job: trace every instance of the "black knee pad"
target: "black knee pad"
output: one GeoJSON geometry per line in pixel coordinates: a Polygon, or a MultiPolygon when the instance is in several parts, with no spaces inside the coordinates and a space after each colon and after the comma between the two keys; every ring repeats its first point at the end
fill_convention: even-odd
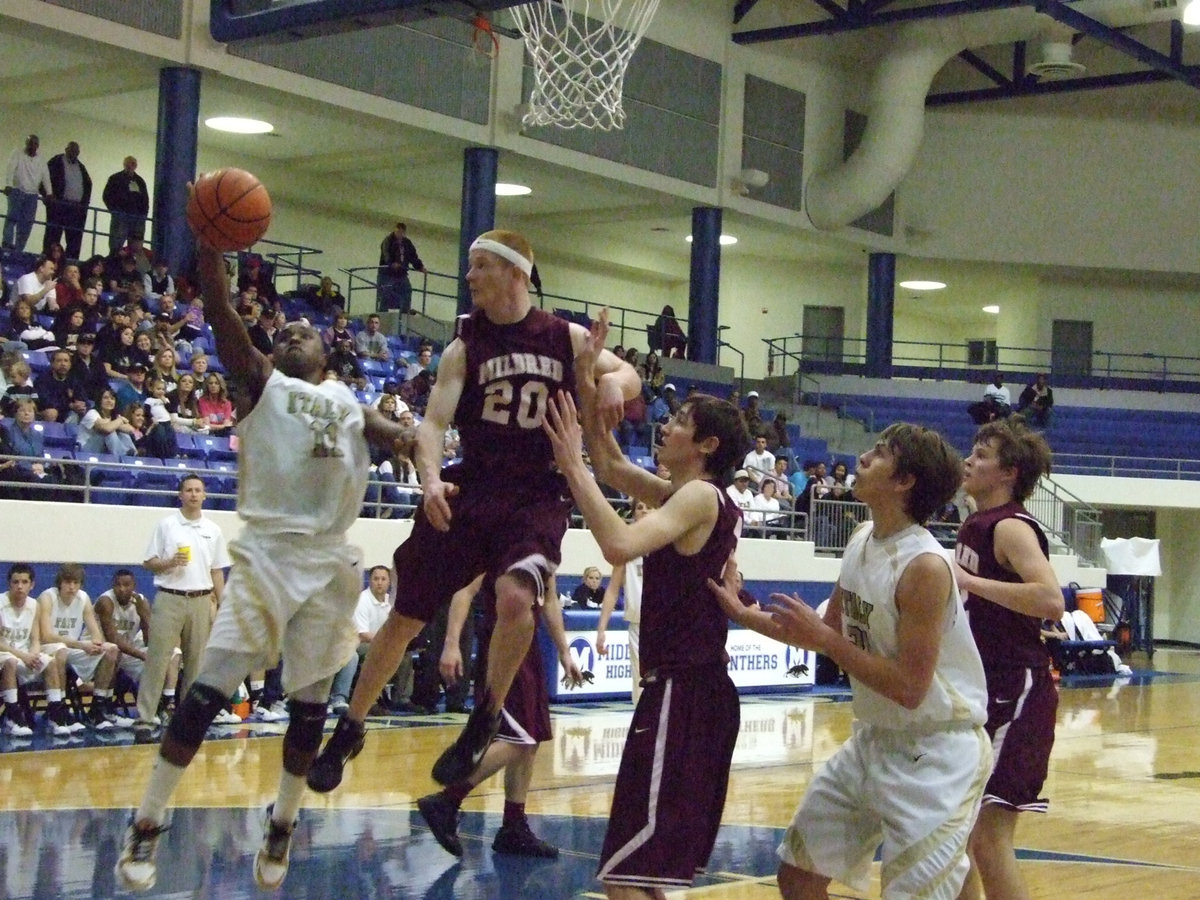
{"type": "Polygon", "coordinates": [[[315,754],[321,744],[326,716],[326,704],[306,702],[288,699],[289,723],[283,740],[285,753],[290,750],[303,754],[315,754]]]}
{"type": "Polygon", "coordinates": [[[167,730],[168,736],[181,745],[197,748],[203,741],[206,732],[217,714],[228,703],[228,698],[215,688],[195,681],[190,687],[175,715],[171,717],[167,730]]]}

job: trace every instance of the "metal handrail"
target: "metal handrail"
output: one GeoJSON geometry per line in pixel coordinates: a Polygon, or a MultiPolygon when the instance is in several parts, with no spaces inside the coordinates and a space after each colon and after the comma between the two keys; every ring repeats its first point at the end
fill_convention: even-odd
{"type": "Polygon", "coordinates": [[[1032,496],[1025,501],[1025,506],[1047,533],[1048,537],[1052,537],[1087,563],[1094,565],[1103,565],[1104,559],[1100,547],[1103,531],[1100,511],[1069,492],[1065,487],[1048,477],[1043,477],[1035,487],[1032,496]]]}

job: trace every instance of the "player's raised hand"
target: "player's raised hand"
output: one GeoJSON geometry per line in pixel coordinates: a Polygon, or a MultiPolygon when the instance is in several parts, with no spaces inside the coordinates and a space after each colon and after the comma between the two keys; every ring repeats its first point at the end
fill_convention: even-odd
{"type": "Polygon", "coordinates": [[[572,396],[567,392],[559,390],[550,400],[542,424],[543,431],[549,439],[559,468],[565,470],[574,465],[582,465],[583,437],[576,408],[572,396]]]}

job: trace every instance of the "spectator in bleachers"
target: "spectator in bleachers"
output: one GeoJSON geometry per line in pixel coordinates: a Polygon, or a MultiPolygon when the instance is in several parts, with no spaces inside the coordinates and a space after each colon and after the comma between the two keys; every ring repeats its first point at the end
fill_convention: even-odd
{"type": "Polygon", "coordinates": [[[62,683],[57,680],[57,672],[51,664],[51,657],[41,652],[40,620],[36,602],[29,599],[34,583],[34,571],[28,563],[17,562],[10,566],[7,580],[8,590],[0,595],[0,696],[5,704],[3,730],[6,735],[14,737],[29,737],[32,733],[32,724],[19,702],[18,686],[43,680],[49,698],[54,697],[61,706],[63,696],[62,683]]]}
{"type": "Polygon", "coordinates": [[[253,346],[266,357],[273,358],[274,348],[277,331],[275,324],[275,310],[268,305],[262,304],[257,307],[258,315],[256,320],[247,329],[253,346]]]}
{"type": "Polygon", "coordinates": [[[164,381],[166,391],[170,392],[176,389],[180,376],[176,366],[177,358],[174,349],[169,347],[156,350],[154,361],[149,373],[151,376],[156,375],[164,381]]]}
{"type": "Polygon", "coordinates": [[[418,415],[424,416],[434,378],[433,373],[428,368],[420,372],[412,379],[404,383],[400,389],[400,397],[411,410],[418,415]]]}
{"type": "Polygon", "coordinates": [[[182,320],[174,319],[171,312],[164,310],[156,314],[153,320],[154,328],[150,333],[152,346],[155,353],[168,348],[175,352],[175,336],[182,324],[182,320]]]}
{"type": "Polygon", "coordinates": [[[87,410],[86,397],[77,391],[76,381],[70,377],[72,362],[72,354],[64,348],[50,352],[51,362],[50,368],[38,375],[34,382],[34,389],[38,398],[37,403],[39,418],[45,421],[75,424],[87,410]]]}
{"type": "Polygon", "coordinates": [[[188,303],[183,315],[183,321],[177,333],[177,339],[193,345],[206,331],[206,327],[203,298],[197,296],[192,298],[188,303]]]}
{"type": "Polygon", "coordinates": [[[660,351],[664,357],[684,358],[687,342],[687,337],[678,323],[672,306],[668,304],[663,307],[662,311],[651,328],[649,333],[650,351],[660,351]]]}
{"type": "MultiPolygon", "coordinates": [[[[39,630],[43,652],[52,657],[59,683],[66,684],[66,672],[68,665],[82,681],[93,682],[89,721],[93,728],[100,730],[132,726],[131,720],[117,716],[112,705],[112,689],[119,653],[116,645],[106,641],[96,619],[90,597],[83,589],[84,569],[80,564],[66,563],[58,569],[53,587],[47,589],[38,598],[39,630]]],[[[61,702],[50,701],[47,715],[55,734],[62,734],[61,726],[76,731],[76,724],[61,702]]]]}
{"type": "Polygon", "coordinates": [[[156,372],[147,376],[147,389],[149,394],[144,403],[146,411],[146,420],[143,437],[137,444],[139,455],[164,459],[175,457],[178,453],[178,446],[173,419],[168,403],[166,382],[156,372]]]}
{"type": "Polygon", "coordinates": [[[83,263],[81,269],[82,274],[85,284],[92,279],[98,279],[100,283],[102,293],[106,290],[108,281],[107,276],[107,261],[106,257],[100,254],[95,254],[83,263]]]}
{"type": "Polygon", "coordinates": [[[134,326],[134,361],[146,365],[148,372],[154,368],[154,359],[160,347],[156,347],[154,337],[150,331],[143,331],[134,326]]]}
{"type": "Polygon", "coordinates": [[[135,363],[144,366],[148,367],[147,363],[140,358],[140,354],[134,345],[134,329],[128,322],[128,315],[123,311],[121,315],[125,320],[125,324],[119,326],[115,331],[115,342],[109,344],[103,358],[107,376],[111,379],[124,381],[128,380],[128,372],[135,363]]]}
{"type": "Polygon", "coordinates": [[[652,425],[647,419],[648,408],[644,394],[650,391],[648,387],[643,381],[643,389],[636,396],[625,402],[623,418],[618,427],[618,438],[622,448],[627,451],[630,446],[649,447],[651,440],[652,425]]]}
{"type": "Polygon", "coordinates": [[[679,406],[679,402],[676,396],[675,384],[667,383],[663,387],[661,392],[654,397],[647,410],[647,420],[652,425],[665,423],[679,406]]]}
{"type": "Polygon", "coordinates": [[[360,358],[385,362],[391,362],[391,355],[386,336],[380,330],[380,316],[375,313],[371,313],[366,320],[365,328],[358,333],[355,339],[355,345],[356,353],[360,358]]]}
{"type": "Polygon", "coordinates": [[[1025,387],[1021,394],[1015,411],[1024,415],[1027,420],[1035,425],[1042,427],[1049,425],[1051,411],[1053,406],[1053,391],[1048,382],[1048,376],[1044,373],[1038,373],[1034,381],[1025,387]]]}
{"type": "Polygon", "coordinates": [[[626,352],[624,346],[618,345],[613,348],[613,354],[619,359],[624,360],[626,352]]]}
{"type": "Polygon", "coordinates": [[[419,256],[414,244],[407,236],[405,222],[397,222],[392,232],[388,233],[381,242],[378,278],[378,300],[380,309],[398,309],[402,315],[411,314],[412,288],[409,278],[409,269],[426,273],[426,268],[419,256]]]}
{"type": "Polygon", "coordinates": [[[85,315],[82,306],[78,304],[64,314],[56,317],[55,327],[52,329],[56,346],[67,351],[73,351],[81,334],[85,332],[85,315]]]}
{"type": "Polygon", "coordinates": [[[96,406],[85,414],[80,420],[77,438],[77,445],[81,450],[94,453],[108,453],[118,456],[132,456],[136,454],[132,433],[134,429],[125,417],[116,412],[117,408],[116,394],[110,389],[105,389],[99,396],[96,406]]]}
{"type": "Polygon", "coordinates": [[[238,279],[238,288],[243,291],[248,288],[253,287],[260,302],[274,311],[276,304],[276,293],[273,281],[273,264],[264,264],[262,257],[255,253],[246,255],[244,263],[240,268],[238,279]]]}
{"type": "Polygon", "coordinates": [[[630,347],[625,350],[625,361],[629,363],[635,370],[639,370],[640,365],[638,348],[630,347]]]}
{"type": "Polygon", "coordinates": [[[581,582],[572,592],[571,598],[573,609],[600,609],[603,603],[604,595],[603,581],[601,570],[593,565],[584,569],[581,582]]]}
{"type": "Polygon", "coordinates": [[[148,370],[144,363],[136,362],[129,367],[126,379],[116,391],[117,408],[123,410],[132,404],[144,404],[149,395],[147,383],[148,379],[148,370]]]}
{"type": "Polygon", "coordinates": [[[209,356],[201,349],[196,349],[193,352],[189,361],[190,371],[196,376],[198,380],[204,380],[209,373],[209,356]]]}
{"type": "Polygon", "coordinates": [[[164,257],[160,256],[154,260],[150,271],[143,276],[143,285],[144,295],[151,300],[160,300],[165,294],[175,295],[176,291],[174,279],[169,270],[169,263],[164,257]]]}
{"type": "Polygon", "coordinates": [[[35,489],[37,485],[47,483],[52,484],[57,481],[47,470],[42,460],[44,451],[44,435],[33,427],[35,412],[35,404],[30,398],[18,399],[12,421],[2,425],[5,436],[5,453],[29,458],[15,461],[4,473],[5,480],[19,482],[27,486],[16,493],[18,499],[35,499],[46,496],[35,489]]]}
{"type": "Polygon", "coordinates": [[[71,366],[71,377],[75,384],[76,393],[90,405],[94,404],[101,390],[108,386],[109,382],[103,363],[98,359],[94,351],[96,344],[96,336],[86,332],[78,337],[71,366]]]}
{"type": "Polygon", "coordinates": [[[13,353],[8,364],[7,383],[0,407],[0,414],[7,416],[13,416],[15,409],[15,403],[24,398],[36,401],[36,392],[34,388],[30,365],[20,356],[13,353]]]}
{"type": "Polygon", "coordinates": [[[855,478],[854,474],[849,472],[847,463],[839,461],[834,464],[832,471],[828,477],[830,490],[830,496],[834,499],[850,499],[855,478]]]}
{"type": "Polygon", "coordinates": [[[771,423],[767,424],[765,434],[767,442],[767,449],[777,457],[783,457],[790,463],[793,456],[791,445],[791,439],[787,431],[787,414],[781,411],[776,413],[771,423]]]}
{"type": "Polygon", "coordinates": [[[742,411],[743,419],[752,438],[767,433],[767,427],[761,415],[759,391],[751,390],[746,395],[746,404],[742,411]]]}
{"type": "Polygon", "coordinates": [[[177,388],[168,395],[168,408],[171,414],[172,425],[176,432],[187,433],[208,433],[207,420],[199,409],[195,377],[189,372],[183,372],[180,377],[177,388]]]}
{"type": "MultiPolygon", "coordinates": [[[[371,642],[391,611],[390,590],[390,571],[387,566],[377,565],[370,569],[368,576],[368,586],[359,595],[353,619],[358,638],[356,649],[342,669],[336,674],[330,692],[329,708],[331,712],[339,715],[346,711],[351,690],[357,670],[368,653],[371,642]]],[[[392,696],[399,698],[407,693],[411,697],[412,663],[412,654],[407,654],[386,688],[392,696]]],[[[380,713],[388,711],[381,708],[380,713]]]]}
{"type": "Polygon", "coordinates": [[[753,495],[750,489],[750,475],[745,469],[738,469],[734,474],[732,483],[726,487],[726,492],[743,511],[743,518],[751,507],[753,495]]]}
{"type": "Polygon", "coordinates": [[[234,426],[233,407],[223,378],[219,373],[209,372],[204,377],[202,394],[197,402],[197,408],[207,427],[210,434],[227,434],[234,426]]]}
{"type": "Polygon", "coordinates": [[[334,317],[332,324],[322,332],[322,339],[326,348],[327,352],[331,352],[339,341],[349,341],[353,344],[354,336],[349,329],[349,317],[344,311],[340,311],[334,317]]]}
{"type": "Polygon", "coordinates": [[[1001,373],[997,371],[993,376],[992,382],[985,388],[983,398],[979,401],[968,406],[968,413],[976,424],[982,425],[988,422],[1007,417],[1011,412],[1011,395],[1008,387],[1004,385],[1001,373]]]}
{"type": "Polygon", "coordinates": [[[92,192],[92,181],[86,167],[79,159],[79,144],[71,140],[66,146],[63,153],[51,157],[46,165],[50,181],[50,191],[45,197],[47,223],[45,228],[43,249],[59,243],[60,237],[65,236],[67,258],[76,259],[80,257],[83,234],[92,192]]]}
{"type": "Polygon", "coordinates": [[[110,214],[109,249],[110,255],[114,255],[125,246],[127,240],[134,238],[141,240],[145,232],[146,219],[149,213],[149,195],[145,180],[136,173],[137,159],[128,155],[123,161],[122,169],[108,177],[102,196],[103,201],[110,214]]]}
{"type": "Polygon", "coordinates": [[[771,529],[781,524],[784,518],[781,503],[777,496],[777,483],[773,478],[765,477],[761,483],[759,492],[752,497],[749,512],[745,514],[747,523],[756,527],[750,529],[749,536],[772,538],[779,536],[771,529]]]}
{"type": "Polygon", "coordinates": [[[44,197],[52,191],[52,183],[45,159],[39,153],[39,137],[31,134],[26,139],[23,149],[14,151],[7,165],[3,190],[9,199],[2,238],[3,247],[23,252],[27,243],[37,212],[37,204],[39,193],[44,197]]]}
{"type": "Polygon", "coordinates": [[[338,379],[355,390],[366,390],[367,380],[356,355],[353,350],[353,338],[344,338],[337,341],[327,357],[325,367],[327,371],[332,370],[337,374],[338,379]]]}
{"type": "Polygon", "coordinates": [[[152,454],[143,453],[143,447],[147,417],[146,407],[140,402],[133,402],[120,408],[121,413],[128,421],[132,427],[131,435],[138,455],[148,456],[152,454]]]}
{"type": "Polygon", "coordinates": [[[772,472],[764,478],[764,482],[771,479],[776,485],[776,496],[780,501],[782,507],[791,508],[794,500],[794,496],[788,472],[789,465],[787,458],[777,457],[772,472]]]}
{"type": "Polygon", "coordinates": [[[140,295],[144,295],[143,273],[138,271],[137,260],[132,253],[123,251],[107,261],[106,283],[109,291],[113,293],[114,297],[113,302],[120,305],[126,305],[130,300],[135,285],[140,295]]]}
{"type": "Polygon", "coordinates": [[[41,325],[36,319],[31,304],[26,299],[19,299],[11,311],[7,337],[13,341],[18,341],[29,350],[38,350],[56,346],[56,340],[53,332],[41,325]]]}
{"type": "Polygon", "coordinates": [[[328,315],[335,309],[344,311],[346,304],[345,299],[340,292],[340,288],[335,284],[330,276],[326,275],[322,277],[320,285],[312,296],[312,305],[318,312],[328,315]]]}
{"type": "Polygon", "coordinates": [[[82,302],[84,286],[81,281],[80,269],[77,263],[65,262],[58,269],[59,274],[54,291],[54,303],[60,312],[82,302]]]}
{"type": "Polygon", "coordinates": [[[416,359],[408,363],[405,370],[404,380],[407,382],[412,380],[421,372],[429,368],[432,362],[433,348],[431,343],[423,342],[419,347],[416,359]]]}
{"type": "Polygon", "coordinates": [[[646,356],[639,372],[644,385],[648,385],[654,393],[658,393],[665,383],[665,376],[657,354],[651,350],[646,356]]]}
{"type": "Polygon", "coordinates": [[[744,457],[742,468],[749,473],[751,482],[759,489],[765,476],[774,471],[776,457],[767,448],[767,436],[759,435],[754,438],[754,447],[744,457]]]}
{"type": "MultiPolygon", "coordinates": [[[[131,325],[128,311],[118,305],[111,305],[107,310],[106,319],[96,331],[97,338],[95,352],[100,360],[107,360],[110,352],[114,347],[120,344],[120,333],[123,328],[131,325]]],[[[132,334],[129,342],[132,344],[132,334]]]]}

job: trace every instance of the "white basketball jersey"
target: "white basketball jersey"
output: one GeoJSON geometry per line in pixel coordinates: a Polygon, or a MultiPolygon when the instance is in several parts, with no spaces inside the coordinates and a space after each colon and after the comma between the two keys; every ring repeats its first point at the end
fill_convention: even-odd
{"type": "MultiPolygon", "coordinates": [[[[90,605],[90,597],[86,592],[80,589],[69,604],[63,604],[58,588],[52,587],[43,592],[38,600],[49,597],[51,605],[50,616],[50,624],[55,633],[69,640],[78,640],[84,636],[86,627],[83,614],[85,605],[90,605]]],[[[43,643],[55,640],[46,635],[42,635],[43,643]]]]}
{"type": "Polygon", "coordinates": [[[317,385],[273,371],[253,411],[239,422],[239,515],[262,534],[293,533],[310,535],[343,534],[357,518],[365,493],[370,459],[363,431],[364,412],[349,389],[341,382],[326,380],[317,385]]]}
{"type": "Polygon", "coordinates": [[[950,554],[921,525],[914,525],[881,540],[873,538],[873,523],[867,523],[852,536],[845,550],[839,584],[843,590],[842,633],[857,646],[882,657],[896,658],[898,613],[894,596],[903,571],[918,556],[931,553],[944,561],[951,573],[951,590],[945,598],[929,598],[929,602],[944,603],[945,615],[939,655],[932,682],[922,704],[910,711],[852,678],[854,713],[859,720],[885,728],[908,729],[955,723],[982,725],[986,722],[987,697],[984,671],[953,576],[950,554]]]}
{"type": "Polygon", "coordinates": [[[626,562],[625,569],[623,587],[624,609],[623,613],[626,621],[635,624],[640,623],[641,604],[643,584],[643,567],[644,561],[641,556],[626,562]]]}
{"type": "Polygon", "coordinates": [[[141,621],[135,600],[131,600],[126,606],[122,606],[113,595],[111,591],[107,591],[97,600],[107,597],[112,600],[113,608],[113,623],[118,633],[133,646],[143,646],[143,638],[140,633],[141,627],[141,621]]]}
{"type": "Polygon", "coordinates": [[[14,608],[7,592],[0,594],[0,635],[5,643],[14,648],[26,652],[30,651],[32,633],[37,611],[37,603],[31,598],[27,598],[22,609],[14,608]]]}

